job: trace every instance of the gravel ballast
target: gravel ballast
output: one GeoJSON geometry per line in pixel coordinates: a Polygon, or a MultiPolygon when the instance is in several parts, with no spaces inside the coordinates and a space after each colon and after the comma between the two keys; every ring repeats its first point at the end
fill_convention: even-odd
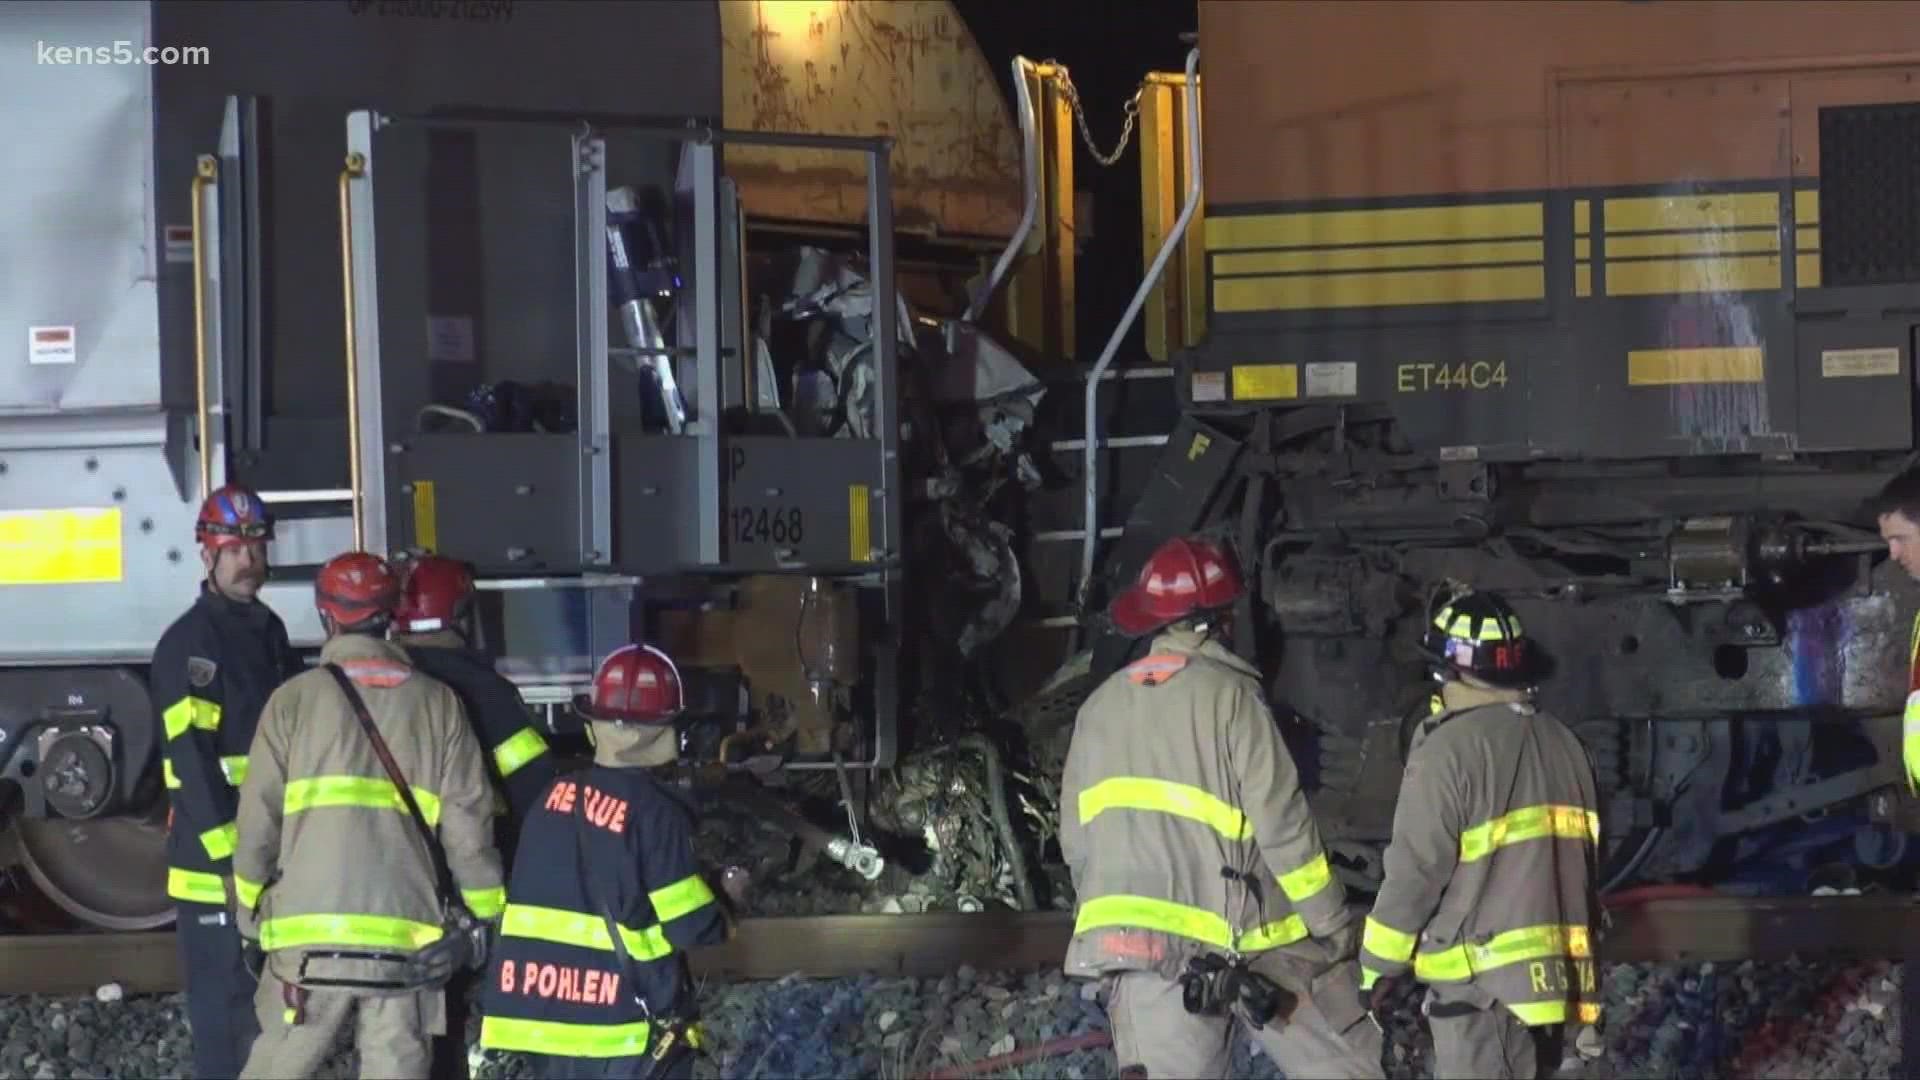
{"type": "MultiPolygon", "coordinates": [[[[1587,1078],[1735,1076],[1765,1078],[1891,1077],[1899,1067],[1900,964],[1610,965],[1604,975],[1608,1015],[1603,1034],[1569,1044],[1562,1077],[1587,1078]]],[[[695,1071],[700,1077],[758,1078],[787,1077],[917,1077],[1056,1039],[1105,1031],[1106,1016],[1084,987],[1051,971],[1022,974],[964,971],[938,979],[869,978],[706,984],[700,992],[712,1046],[695,1071]]],[[[170,994],[103,1001],[96,998],[0,998],[0,1076],[50,1080],[57,1077],[185,1077],[190,1060],[182,998],[170,994]]],[[[1428,1076],[1429,1040],[1418,1015],[1417,992],[1409,987],[1386,1009],[1388,1074],[1401,1080],[1428,1076]]],[[[1112,1050],[1100,1046],[982,1074],[1000,1077],[1052,1077],[1088,1080],[1116,1075],[1112,1050]]],[[[523,1059],[475,1053],[476,1076],[487,1079],[527,1076],[523,1059]]],[[[1244,1043],[1236,1048],[1234,1076],[1279,1077],[1271,1062],[1244,1043]]],[[[322,1075],[352,1077],[351,1056],[342,1052],[322,1075]]]]}

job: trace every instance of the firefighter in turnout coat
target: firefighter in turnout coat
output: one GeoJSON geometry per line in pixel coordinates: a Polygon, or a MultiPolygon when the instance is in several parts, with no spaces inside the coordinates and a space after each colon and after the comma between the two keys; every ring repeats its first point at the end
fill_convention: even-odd
{"type": "Polygon", "coordinates": [[[692,846],[692,807],[650,771],[677,759],[675,720],[685,705],[680,675],[668,656],[652,646],[628,645],[607,656],[596,674],[590,697],[576,700],[575,709],[589,721],[595,763],[552,783],[524,825],[483,1004],[481,1047],[533,1055],[536,1074],[551,1078],[690,1077],[698,1039],[685,954],[689,948],[723,941],[727,926],[719,904],[697,867],[692,846]]]}
{"type": "MultiPolygon", "coordinates": [[[[241,790],[234,868],[242,932],[265,965],[255,1006],[263,1030],[241,1076],[269,1078],[312,1077],[345,1025],[354,1024],[362,1077],[427,1078],[431,1037],[445,1031],[444,990],[414,970],[422,951],[445,937],[434,862],[416,823],[349,698],[329,669],[292,678],[268,699],[241,790]]],[[[481,920],[497,918],[504,904],[502,873],[492,834],[493,796],[480,749],[451,688],[412,669],[403,650],[383,639],[399,586],[381,559],[358,551],[330,560],[315,581],[317,604],[328,635],[320,660],[344,672],[438,842],[464,905],[481,920]]]]}
{"type": "Polygon", "coordinates": [[[1292,761],[1262,693],[1260,674],[1222,643],[1227,611],[1243,592],[1238,569],[1226,551],[1205,539],[1176,538],[1159,548],[1110,612],[1117,629],[1133,638],[1157,631],[1146,657],[1107,678],[1077,714],[1062,781],[1060,839],[1079,902],[1064,970],[1070,977],[1100,979],[1119,1064],[1151,1077],[1225,1077],[1233,1023],[1244,1023],[1286,1076],[1383,1078],[1381,1033],[1358,1003],[1355,957],[1359,927],[1332,872],[1292,761]],[[1249,998],[1222,992],[1217,1007],[1196,993],[1226,984],[1192,978],[1190,964],[1234,960],[1295,1000],[1291,1013],[1260,1026],[1249,998]]]}
{"type": "Polygon", "coordinates": [[[1443,603],[1424,629],[1422,646],[1441,685],[1434,712],[1416,731],[1403,777],[1380,890],[1364,930],[1361,964],[1370,1004],[1386,1000],[1379,979],[1411,974],[1429,987],[1423,1004],[1435,1042],[1436,1078],[1533,1078],[1558,1069],[1565,1023],[1598,1023],[1601,999],[1593,952],[1598,908],[1595,876],[1599,838],[1598,788],[1586,749],[1564,724],[1529,704],[1535,653],[1511,607],[1492,593],[1463,593],[1443,603]]]}
{"type": "MultiPolygon", "coordinates": [[[[431,554],[411,562],[404,568],[400,599],[393,620],[394,640],[405,648],[416,669],[448,685],[460,699],[483,749],[496,790],[496,841],[504,863],[511,863],[520,824],[557,772],[555,760],[515,685],[497,671],[490,657],[476,647],[475,579],[465,563],[431,554]]],[[[456,976],[448,986],[446,1032],[435,1040],[432,1080],[465,1080],[470,1075],[466,1036],[470,985],[481,973],[469,970],[456,976]]]]}
{"type": "Polygon", "coordinates": [[[154,648],[150,690],[163,727],[163,781],[170,801],[167,892],[175,903],[196,1075],[203,1078],[235,1076],[258,1032],[251,1010],[256,981],[245,965],[232,910],[231,869],[237,789],[246,772],[248,751],[262,706],[276,687],[302,667],[282,621],[257,595],[268,574],[267,545],[274,533],[266,505],[249,489],[227,485],[204,500],[195,529],[206,577],[196,602],[170,626],[154,648]]]}
{"type": "Polygon", "coordinates": [[[484,749],[491,774],[504,797],[506,808],[502,853],[510,858],[513,826],[523,819],[558,771],[555,761],[515,685],[496,670],[493,660],[475,646],[475,579],[467,566],[453,559],[428,555],[410,563],[404,572],[401,596],[393,621],[395,640],[405,648],[417,669],[447,684],[459,695],[484,749]]]}

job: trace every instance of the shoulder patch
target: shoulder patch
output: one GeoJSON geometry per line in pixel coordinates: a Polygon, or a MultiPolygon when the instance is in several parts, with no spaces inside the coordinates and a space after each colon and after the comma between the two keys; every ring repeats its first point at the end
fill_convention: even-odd
{"type": "Polygon", "coordinates": [[[189,656],[186,661],[188,681],[194,688],[206,688],[212,684],[216,676],[218,668],[215,661],[197,656],[189,656]]]}

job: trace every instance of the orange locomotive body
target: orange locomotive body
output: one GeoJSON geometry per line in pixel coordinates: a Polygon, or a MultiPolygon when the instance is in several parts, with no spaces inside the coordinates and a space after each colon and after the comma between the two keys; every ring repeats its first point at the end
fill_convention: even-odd
{"type": "MultiPolygon", "coordinates": [[[[1855,853],[1869,867],[1892,864],[1903,846],[1896,736],[1913,602],[1883,564],[1860,503],[1915,450],[1913,354],[1920,298],[1920,26],[1907,5],[1805,2],[1199,3],[1203,204],[1147,318],[1148,345],[1171,361],[1185,417],[1160,470],[1219,486],[1178,500],[1143,495],[1122,547],[1150,546],[1151,533],[1212,525],[1234,536],[1267,614],[1275,695],[1320,731],[1320,809],[1350,881],[1367,885],[1390,821],[1404,745],[1428,692],[1412,649],[1425,595],[1447,578],[1505,591],[1557,665],[1542,704],[1577,725],[1603,775],[1611,882],[1692,873],[1794,827],[1812,807],[1853,808],[1874,821],[1855,853]]],[[[1150,255],[1184,190],[1177,107],[1143,98],[1143,133],[1174,132],[1143,161],[1150,255]]],[[[1119,582],[1138,566],[1126,557],[1107,560],[1119,582]]]]}

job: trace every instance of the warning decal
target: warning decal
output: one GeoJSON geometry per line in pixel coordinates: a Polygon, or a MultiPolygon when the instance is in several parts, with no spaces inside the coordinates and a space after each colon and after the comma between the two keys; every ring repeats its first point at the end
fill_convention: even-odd
{"type": "Polygon", "coordinates": [[[123,580],[122,512],[116,508],[101,509],[82,508],[0,512],[0,586],[99,583],[114,583],[123,580]]]}
{"type": "Polygon", "coordinates": [[[29,352],[28,357],[29,363],[34,365],[57,364],[73,364],[77,358],[75,328],[71,326],[34,326],[29,328],[28,339],[29,352]]]}
{"type": "Polygon", "coordinates": [[[1901,351],[1896,347],[1823,350],[1821,354],[1822,374],[1824,378],[1896,376],[1900,373],[1901,351]]]}

